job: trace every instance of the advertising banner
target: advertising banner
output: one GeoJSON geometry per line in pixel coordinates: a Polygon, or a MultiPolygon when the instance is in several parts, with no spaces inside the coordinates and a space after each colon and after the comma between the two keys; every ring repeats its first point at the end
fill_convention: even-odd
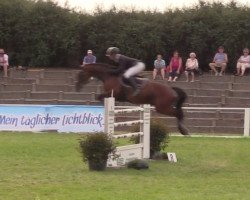
{"type": "Polygon", "coordinates": [[[104,106],[95,106],[61,105],[0,105],[0,130],[3,131],[52,131],[50,130],[61,132],[97,132],[104,131],[104,106]]]}

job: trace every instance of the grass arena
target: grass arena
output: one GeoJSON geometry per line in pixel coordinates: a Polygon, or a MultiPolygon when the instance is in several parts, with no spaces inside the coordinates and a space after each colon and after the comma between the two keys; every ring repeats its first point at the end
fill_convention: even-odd
{"type": "Polygon", "coordinates": [[[83,162],[79,152],[79,139],[83,136],[78,134],[63,134],[45,133],[39,134],[24,132],[20,133],[6,132],[0,132],[0,151],[0,199],[3,200],[44,200],[67,199],[102,200],[110,199],[117,200],[152,200],[150,199],[161,200],[169,199],[188,200],[227,200],[231,199],[244,200],[249,199],[250,193],[249,187],[250,183],[250,153],[249,148],[250,142],[249,138],[180,137],[171,136],[169,144],[165,151],[176,153],[178,161],[177,163],[172,163],[165,161],[149,161],[150,170],[133,170],[124,168],[118,169],[108,169],[104,172],[93,172],[88,170],[87,164],[83,162]]]}
{"type": "MultiPolygon", "coordinates": [[[[250,153],[249,149],[250,137],[243,137],[244,113],[232,112],[231,116],[226,112],[213,113],[204,110],[198,113],[187,113],[186,121],[190,123],[189,128],[206,125],[213,120],[215,125],[222,124],[221,118],[227,118],[222,131],[232,129],[239,138],[209,137],[183,137],[171,136],[165,152],[176,152],[178,163],[172,163],[165,161],[149,161],[149,170],[133,170],[125,168],[116,169],[110,168],[103,172],[97,172],[89,171],[87,163],[82,162],[79,145],[80,134],[61,134],[50,132],[36,133],[11,131],[13,132],[0,132],[0,200],[79,200],[153,200],[163,200],[167,199],[176,200],[248,200],[250,195],[249,189],[250,181],[250,153]],[[241,129],[233,129],[240,121],[241,129]]],[[[21,118],[9,118],[1,119],[2,122],[10,123],[19,130],[22,126],[35,127],[44,123],[51,124],[60,121],[48,115],[31,118],[22,118],[22,111],[21,118]]],[[[73,114],[61,118],[62,125],[74,124],[86,119],[98,124],[99,120],[90,116],[77,116],[73,114]]],[[[216,129],[212,132],[195,132],[194,128],[191,134],[198,133],[205,135],[217,135],[216,129]]],[[[128,145],[129,141],[122,139],[116,140],[120,146],[128,145]]],[[[84,88],[84,92],[80,93],[79,104],[81,104],[87,88],[84,88]]],[[[208,75],[199,78],[208,85],[205,79],[213,79],[208,75]]],[[[45,95],[45,92],[34,91],[31,95],[45,95]]],[[[196,91],[206,91],[201,84],[196,91]]],[[[164,119],[165,123],[172,125],[171,119],[164,119]]],[[[64,91],[63,96],[74,94],[64,91]]],[[[51,95],[58,95],[58,91],[49,93],[51,95]]],[[[176,83],[186,86],[185,81],[176,83]]],[[[12,109],[16,112],[13,116],[17,117],[17,109],[12,109]]],[[[196,97],[189,97],[193,102],[196,97]]],[[[232,83],[236,86],[240,83],[232,83]]],[[[152,114],[151,119],[156,116],[152,114]]],[[[47,73],[52,75],[51,71],[47,73]]],[[[54,73],[58,76],[58,72],[54,73]]],[[[58,90],[53,87],[48,87],[58,90]]]]}

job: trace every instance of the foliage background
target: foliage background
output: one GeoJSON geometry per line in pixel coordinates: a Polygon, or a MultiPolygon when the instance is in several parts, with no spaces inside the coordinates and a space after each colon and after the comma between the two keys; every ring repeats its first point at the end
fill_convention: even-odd
{"type": "Polygon", "coordinates": [[[92,49],[96,55],[99,62],[107,62],[105,55],[106,48],[110,46],[118,46],[124,54],[143,60],[147,65],[149,70],[152,68],[152,64],[156,54],[161,53],[167,61],[174,50],[178,50],[183,58],[186,59],[191,51],[195,51],[199,59],[200,65],[203,69],[207,69],[209,63],[213,57],[219,45],[224,45],[229,57],[229,68],[233,70],[243,47],[250,47],[250,8],[240,6],[233,2],[225,5],[221,3],[206,3],[200,0],[199,4],[191,8],[170,10],[167,10],[163,13],[144,11],[135,11],[130,12],[123,10],[118,10],[114,7],[107,11],[103,11],[99,8],[92,15],[67,8],[63,8],[50,1],[32,0],[0,0],[0,47],[3,47],[9,55],[11,65],[41,66],[53,67],[60,66],[66,66],[71,67],[80,65],[83,55],[87,49],[92,49]]]}

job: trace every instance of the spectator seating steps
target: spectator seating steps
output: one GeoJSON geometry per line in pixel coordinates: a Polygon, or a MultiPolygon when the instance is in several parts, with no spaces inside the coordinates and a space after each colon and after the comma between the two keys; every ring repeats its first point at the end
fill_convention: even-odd
{"type": "Polygon", "coordinates": [[[220,107],[221,105],[221,103],[186,103],[185,102],[184,107],[220,107]]]}
{"type": "Polygon", "coordinates": [[[60,85],[65,84],[73,84],[74,82],[74,80],[70,77],[66,78],[45,78],[37,79],[37,83],[40,84],[53,84],[51,85],[58,84],[60,85]]]}
{"type": "Polygon", "coordinates": [[[195,103],[193,104],[198,103],[202,103],[200,104],[204,103],[204,104],[208,102],[211,104],[215,104],[219,103],[223,101],[221,96],[189,96],[187,100],[187,103],[193,103],[191,104],[195,103]]]}
{"type": "Polygon", "coordinates": [[[36,82],[36,79],[34,78],[9,78],[5,79],[2,83],[3,84],[8,84],[6,83],[15,84],[31,84],[36,82]]]}
{"type": "Polygon", "coordinates": [[[239,105],[236,107],[250,107],[250,98],[233,97],[226,97],[225,102],[226,105],[229,104],[233,105],[231,104],[239,105]]]}
{"type": "MultiPolygon", "coordinates": [[[[52,104],[57,105],[61,104],[72,105],[101,105],[102,103],[96,100],[96,95],[101,93],[103,87],[100,81],[95,79],[86,84],[79,93],[75,91],[75,85],[77,74],[80,70],[73,70],[31,69],[25,70],[13,70],[8,79],[0,79],[0,104],[52,104]]],[[[183,76],[176,82],[161,81],[158,77],[157,82],[168,85],[183,88],[188,95],[188,99],[184,106],[199,107],[250,107],[250,76],[242,77],[229,75],[221,76],[212,76],[208,74],[200,76],[196,76],[196,81],[192,83],[185,82],[185,76],[183,76]]],[[[205,110],[201,111],[195,110],[185,110],[185,122],[192,133],[196,132],[213,133],[219,132],[224,133],[243,133],[243,126],[244,112],[235,110],[205,110]]],[[[157,117],[167,123],[171,131],[176,131],[176,118],[166,118],[166,116],[152,112],[152,116],[157,117]]],[[[152,81],[152,72],[148,72],[144,74],[152,81]]],[[[126,102],[118,102],[118,105],[133,105],[126,102]]]]}
{"type": "Polygon", "coordinates": [[[249,98],[250,100],[250,89],[249,91],[243,90],[229,90],[227,91],[226,92],[228,97],[236,97],[249,98]]]}
{"type": "Polygon", "coordinates": [[[23,91],[32,90],[32,84],[20,84],[14,83],[16,84],[3,83],[5,84],[0,84],[0,91],[23,91]]]}
{"type": "Polygon", "coordinates": [[[14,91],[16,92],[10,91],[1,91],[0,94],[0,99],[24,99],[26,96],[26,91],[14,91]]]}
{"type": "Polygon", "coordinates": [[[232,86],[232,90],[246,90],[250,91],[250,82],[248,83],[234,83],[232,86]]]}

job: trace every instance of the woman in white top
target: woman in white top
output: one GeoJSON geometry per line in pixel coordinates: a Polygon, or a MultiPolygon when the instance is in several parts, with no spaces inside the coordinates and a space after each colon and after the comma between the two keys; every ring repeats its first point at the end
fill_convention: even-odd
{"type": "Polygon", "coordinates": [[[244,48],[243,50],[243,54],[239,59],[237,63],[237,74],[235,75],[238,75],[243,76],[245,72],[246,68],[250,68],[250,59],[249,50],[248,48],[244,48]]]}
{"type": "Polygon", "coordinates": [[[189,56],[191,57],[187,59],[186,64],[185,73],[187,80],[185,81],[189,82],[189,76],[191,73],[191,82],[194,82],[194,72],[198,70],[198,60],[196,59],[196,55],[193,51],[189,56]]]}
{"type": "Polygon", "coordinates": [[[4,77],[7,77],[7,72],[9,64],[8,61],[8,56],[9,55],[5,54],[4,49],[0,49],[0,67],[3,67],[4,73],[4,77]]]}

